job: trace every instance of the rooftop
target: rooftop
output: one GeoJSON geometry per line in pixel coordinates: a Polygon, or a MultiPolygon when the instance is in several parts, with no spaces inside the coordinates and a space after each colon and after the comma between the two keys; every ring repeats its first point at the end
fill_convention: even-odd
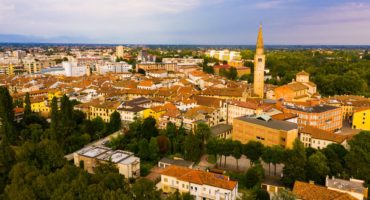
{"type": "Polygon", "coordinates": [[[312,113],[320,113],[332,110],[338,109],[339,107],[329,105],[319,104],[321,105],[311,106],[297,106],[293,104],[289,105],[290,104],[286,104],[285,107],[286,108],[288,109],[300,111],[312,113]]]}
{"type": "Polygon", "coordinates": [[[184,167],[188,167],[187,168],[195,164],[193,163],[195,162],[189,161],[176,159],[172,159],[164,157],[165,158],[163,158],[158,162],[166,163],[172,165],[180,166],[184,167]]]}
{"type": "Polygon", "coordinates": [[[219,124],[210,128],[211,130],[211,134],[214,136],[218,136],[218,135],[232,130],[232,125],[224,124],[219,124]]]}
{"type": "Polygon", "coordinates": [[[236,118],[235,119],[262,126],[274,129],[281,130],[289,131],[292,130],[297,129],[298,125],[295,123],[284,121],[277,120],[273,119],[269,119],[265,120],[265,119],[258,117],[254,117],[245,116],[236,118]]]}
{"type": "Polygon", "coordinates": [[[364,187],[364,181],[354,179],[346,180],[335,178],[328,178],[327,176],[326,181],[326,186],[328,187],[337,189],[345,191],[354,192],[362,194],[368,189],[364,187]]]}
{"type": "Polygon", "coordinates": [[[355,200],[357,199],[348,194],[328,189],[325,187],[312,184],[298,181],[296,181],[293,188],[293,192],[299,199],[308,200],[355,200]]]}

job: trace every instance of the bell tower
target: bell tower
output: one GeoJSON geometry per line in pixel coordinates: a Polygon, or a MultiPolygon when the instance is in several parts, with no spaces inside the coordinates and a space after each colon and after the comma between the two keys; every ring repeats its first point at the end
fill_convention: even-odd
{"type": "Polygon", "coordinates": [[[256,53],[254,57],[254,76],[253,91],[254,95],[255,95],[261,98],[264,98],[264,75],[265,63],[264,46],[262,30],[262,25],[260,25],[257,39],[256,48],[256,53]]]}

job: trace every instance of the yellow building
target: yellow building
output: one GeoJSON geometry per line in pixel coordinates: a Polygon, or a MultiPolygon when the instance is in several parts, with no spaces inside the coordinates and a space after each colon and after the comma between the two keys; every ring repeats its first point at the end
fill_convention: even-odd
{"type": "Polygon", "coordinates": [[[110,121],[110,117],[113,112],[117,110],[117,108],[122,104],[118,101],[107,101],[103,102],[98,102],[90,106],[89,107],[89,119],[93,119],[97,117],[100,117],[104,120],[102,121],[108,122],[110,121]]]}
{"type": "Polygon", "coordinates": [[[156,121],[158,123],[160,118],[166,111],[165,107],[163,106],[158,106],[150,108],[144,110],[143,113],[143,117],[144,119],[148,117],[153,117],[156,121]]]}
{"type": "Polygon", "coordinates": [[[257,117],[243,117],[235,118],[233,122],[233,128],[232,139],[237,140],[243,143],[247,143],[250,141],[258,141],[267,146],[279,145],[285,148],[292,148],[294,140],[298,137],[298,127],[296,123],[285,121],[276,120],[267,115],[261,115],[257,117]]]}
{"type": "Polygon", "coordinates": [[[31,111],[34,112],[42,114],[43,116],[47,116],[50,111],[50,108],[46,99],[43,98],[45,97],[35,97],[30,99],[31,103],[31,111]]]}
{"type": "Polygon", "coordinates": [[[54,97],[59,98],[63,97],[63,93],[61,91],[57,90],[53,91],[49,91],[47,97],[48,95],[48,101],[51,102],[54,97]]]}
{"type": "Polygon", "coordinates": [[[358,129],[370,131],[370,108],[363,108],[355,111],[353,115],[352,128],[354,129],[358,129]]]}

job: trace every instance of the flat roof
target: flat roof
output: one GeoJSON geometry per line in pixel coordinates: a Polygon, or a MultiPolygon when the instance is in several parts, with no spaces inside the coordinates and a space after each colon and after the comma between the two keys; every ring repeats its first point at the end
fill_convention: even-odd
{"type": "Polygon", "coordinates": [[[292,130],[297,129],[298,125],[295,123],[290,122],[286,121],[282,121],[273,119],[266,120],[259,118],[244,116],[242,117],[240,117],[236,118],[236,119],[250,123],[255,124],[266,127],[279,130],[283,130],[288,131],[292,130]]]}
{"type": "Polygon", "coordinates": [[[339,107],[328,105],[321,104],[319,105],[307,107],[294,106],[288,105],[284,106],[288,109],[296,110],[301,111],[312,113],[319,113],[328,111],[336,109],[340,108],[339,107]]]}
{"type": "Polygon", "coordinates": [[[163,158],[158,162],[160,162],[172,165],[187,167],[191,166],[195,163],[191,161],[181,160],[177,160],[164,157],[165,158],[163,158]]]}
{"type": "Polygon", "coordinates": [[[220,134],[224,133],[228,131],[231,131],[232,129],[232,125],[224,124],[219,124],[210,128],[211,130],[211,134],[215,136],[216,136],[220,134]]]}
{"type": "Polygon", "coordinates": [[[327,187],[335,188],[337,189],[354,192],[363,194],[365,189],[367,189],[363,186],[363,182],[358,180],[356,181],[346,180],[334,178],[328,178],[327,177],[326,182],[327,187]]]}

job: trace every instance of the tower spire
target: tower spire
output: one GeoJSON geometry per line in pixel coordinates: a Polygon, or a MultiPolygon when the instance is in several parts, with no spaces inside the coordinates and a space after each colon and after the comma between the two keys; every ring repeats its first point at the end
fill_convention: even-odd
{"type": "Polygon", "coordinates": [[[260,23],[258,34],[256,46],[256,50],[257,54],[263,54],[264,49],[263,34],[262,28],[262,24],[260,23]]]}

